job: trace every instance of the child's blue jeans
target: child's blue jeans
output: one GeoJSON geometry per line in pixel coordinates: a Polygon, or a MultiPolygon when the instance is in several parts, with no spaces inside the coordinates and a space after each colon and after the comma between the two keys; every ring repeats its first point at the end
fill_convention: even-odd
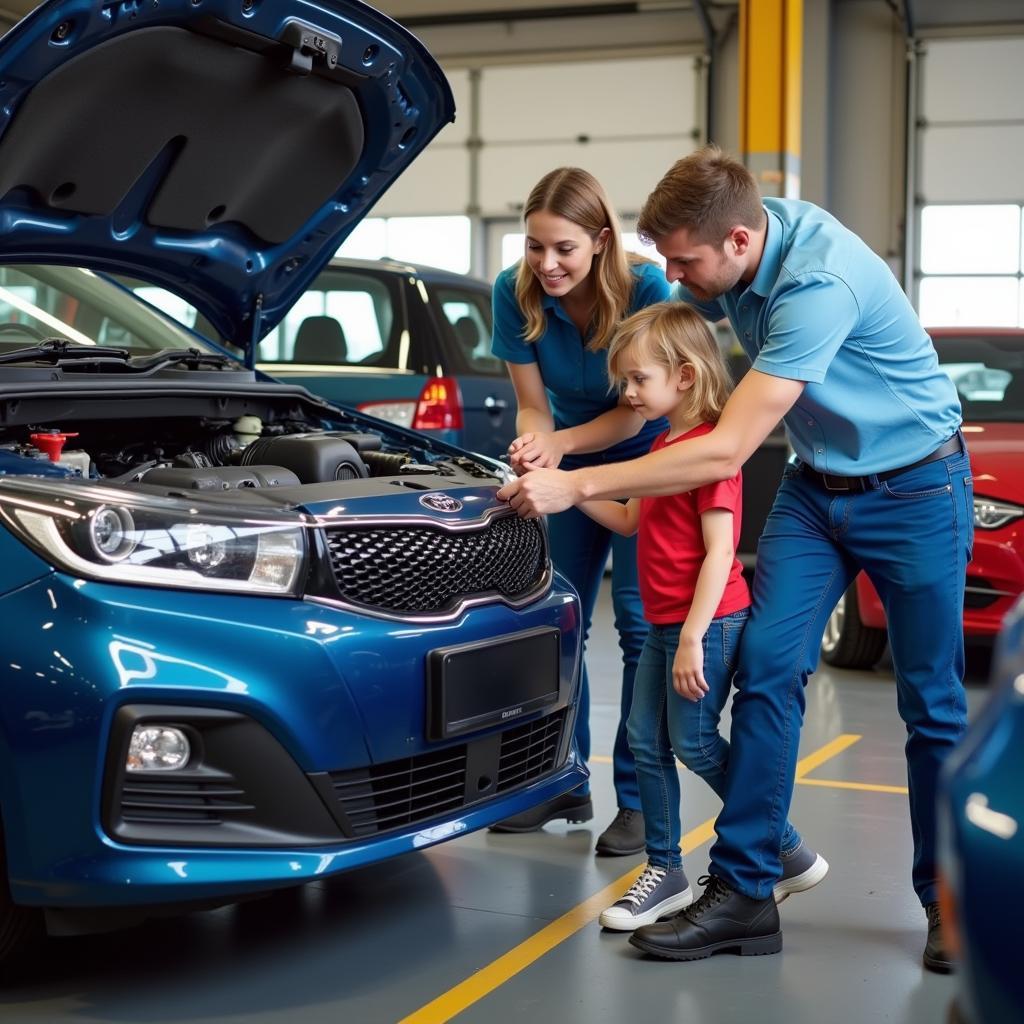
{"type": "MultiPolygon", "coordinates": [[[[681,867],[680,783],[675,758],[704,779],[720,797],[724,791],[730,744],[719,732],[720,715],[728,698],[741,637],[750,611],[746,609],[713,619],[704,638],[704,676],[710,690],[696,703],[680,696],[672,685],[672,667],[678,644],[681,624],[651,626],[638,663],[628,724],[628,741],[635,758],[641,807],[644,815],[647,856],[652,864],[666,868],[681,867]]],[[[788,822],[783,837],[782,850],[791,850],[799,844],[800,837],[788,822]]]]}

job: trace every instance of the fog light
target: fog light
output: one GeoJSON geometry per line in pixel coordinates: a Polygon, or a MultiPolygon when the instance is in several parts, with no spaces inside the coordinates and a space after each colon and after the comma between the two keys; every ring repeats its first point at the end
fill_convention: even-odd
{"type": "Polygon", "coordinates": [[[130,772],[147,771],[172,771],[179,770],[187,766],[190,756],[190,744],[184,732],[180,728],[158,725],[138,725],[133,731],[126,760],[126,770],[130,772]]]}

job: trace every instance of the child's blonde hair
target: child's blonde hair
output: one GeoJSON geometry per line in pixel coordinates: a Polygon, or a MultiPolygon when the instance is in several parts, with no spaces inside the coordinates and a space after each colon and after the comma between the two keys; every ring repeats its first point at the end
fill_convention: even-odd
{"type": "Polygon", "coordinates": [[[638,363],[651,363],[665,367],[674,376],[683,365],[693,367],[694,382],[688,393],[691,405],[688,413],[704,422],[717,422],[732,389],[732,381],[718,345],[708,325],[698,312],[684,302],[672,301],[651,304],[621,322],[608,349],[608,376],[613,387],[622,388],[627,378],[621,366],[627,353],[631,353],[638,363]]]}

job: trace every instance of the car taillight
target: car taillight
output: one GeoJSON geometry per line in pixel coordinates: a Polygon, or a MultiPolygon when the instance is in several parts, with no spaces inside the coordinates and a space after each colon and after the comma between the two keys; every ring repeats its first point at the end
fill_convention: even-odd
{"type": "Polygon", "coordinates": [[[449,377],[437,377],[427,381],[422,390],[418,400],[412,427],[419,430],[456,430],[463,428],[463,415],[461,394],[456,379],[449,377]]]}

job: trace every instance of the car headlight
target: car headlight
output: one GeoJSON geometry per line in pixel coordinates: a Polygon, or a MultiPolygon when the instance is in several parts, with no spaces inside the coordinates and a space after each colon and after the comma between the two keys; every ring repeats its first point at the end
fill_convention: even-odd
{"type": "Polygon", "coordinates": [[[981,496],[975,496],[973,505],[975,527],[992,530],[1000,528],[1017,519],[1024,516],[1024,508],[1014,504],[999,501],[981,496]]]}
{"type": "Polygon", "coordinates": [[[100,487],[55,487],[48,481],[11,481],[0,484],[0,514],[8,528],[54,566],[80,577],[170,587],[284,596],[298,594],[306,558],[305,526],[297,515],[247,514],[161,496],[137,495],[100,487]]]}

